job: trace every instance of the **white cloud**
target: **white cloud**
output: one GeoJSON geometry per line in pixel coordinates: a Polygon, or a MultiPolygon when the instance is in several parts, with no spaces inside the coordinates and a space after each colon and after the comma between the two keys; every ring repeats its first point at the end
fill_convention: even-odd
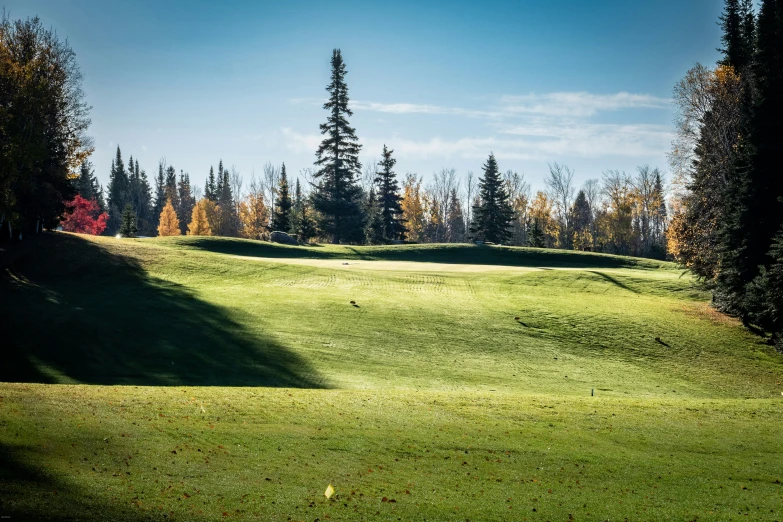
{"type": "Polygon", "coordinates": [[[500,101],[503,113],[507,115],[520,114],[527,114],[560,117],[589,117],[601,112],[638,108],[667,109],[671,100],[646,94],[637,94],[622,92],[611,94],[593,94],[586,92],[559,92],[555,93],[503,96],[500,101]]]}
{"type": "MultiPolygon", "coordinates": [[[[664,110],[669,108],[670,100],[649,95],[623,92],[611,94],[593,94],[585,92],[561,92],[500,97],[495,106],[487,110],[408,103],[351,102],[354,110],[404,115],[420,114],[426,116],[450,115],[493,120],[484,128],[487,135],[456,138],[436,136],[418,140],[407,138],[361,139],[365,150],[380,150],[385,142],[400,155],[415,159],[444,158],[484,159],[491,150],[500,159],[515,159],[549,161],[561,157],[637,157],[664,156],[672,138],[669,127],[642,123],[596,123],[591,119],[599,113],[642,108],[664,110]]],[[[288,128],[281,130],[287,148],[295,152],[314,152],[321,140],[322,136],[301,134],[288,128]]],[[[310,99],[293,101],[299,103],[325,101],[310,99]]]]}

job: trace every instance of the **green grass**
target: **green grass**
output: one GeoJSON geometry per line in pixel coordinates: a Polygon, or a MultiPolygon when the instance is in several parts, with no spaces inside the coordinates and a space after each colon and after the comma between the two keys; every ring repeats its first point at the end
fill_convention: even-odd
{"type": "Polygon", "coordinates": [[[712,311],[691,277],[670,263],[623,257],[548,250],[460,245],[410,245],[390,247],[288,247],[248,241],[208,238],[121,240],[56,234],[45,237],[6,269],[0,281],[0,309],[5,347],[0,381],[41,384],[0,384],[0,515],[11,513],[15,519],[213,519],[225,516],[252,519],[527,520],[704,519],[783,519],[783,452],[779,431],[783,415],[783,357],[731,319],[712,311]],[[328,483],[335,485],[337,498],[327,502],[322,493],[328,483]]]}

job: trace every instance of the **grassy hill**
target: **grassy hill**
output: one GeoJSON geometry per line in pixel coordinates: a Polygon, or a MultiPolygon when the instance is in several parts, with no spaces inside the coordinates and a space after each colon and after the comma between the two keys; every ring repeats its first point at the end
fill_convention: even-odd
{"type": "Polygon", "coordinates": [[[4,320],[4,364],[0,365],[0,381],[69,385],[0,384],[0,512],[28,519],[52,517],[135,519],[166,516],[182,520],[261,516],[268,519],[526,519],[678,519],[781,518],[783,469],[778,429],[783,411],[783,357],[731,319],[713,311],[688,274],[669,263],[625,257],[538,249],[466,245],[344,246],[290,247],[240,240],[190,237],[130,240],[55,234],[43,237],[6,267],[0,281],[0,315],[4,320]],[[322,494],[331,481],[338,498],[327,501],[322,494]]]}

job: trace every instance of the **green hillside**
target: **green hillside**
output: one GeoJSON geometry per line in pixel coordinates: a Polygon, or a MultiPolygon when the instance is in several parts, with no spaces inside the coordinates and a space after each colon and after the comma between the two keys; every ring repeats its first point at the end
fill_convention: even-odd
{"type": "Polygon", "coordinates": [[[49,519],[53,513],[78,519],[136,519],[168,517],[183,520],[229,516],[286,520],[365,519],[415,520],[632,519],[781,519],[783,469],[778,428],[783,418],[783,357],[732,319],[714,312],[689,275],[670,263],[599,254],[476,245],[333,246],[289,247],[234,239],[184,238],[121,240],[52,233],[20,252],[7,252],[0,285],[4,346],[0,382],[68,385],[0,384],[0,512],[49,519]],[[338,498],[327,501],[322,492],[331,481],[338,498]]]}

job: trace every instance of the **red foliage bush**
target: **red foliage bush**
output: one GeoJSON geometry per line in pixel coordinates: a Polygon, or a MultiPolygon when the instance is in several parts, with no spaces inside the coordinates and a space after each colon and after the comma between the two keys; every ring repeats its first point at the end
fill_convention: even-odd
{"type": "Polygon", "coordinates": [[[95,200],[88,200],[78,195],[71,201],[66,203],[67,210],[61,222],[62,227],[64,231],[97,235],[101,234],[105,230],[109,214],[100,212],[100,208],[95,200]]]}

